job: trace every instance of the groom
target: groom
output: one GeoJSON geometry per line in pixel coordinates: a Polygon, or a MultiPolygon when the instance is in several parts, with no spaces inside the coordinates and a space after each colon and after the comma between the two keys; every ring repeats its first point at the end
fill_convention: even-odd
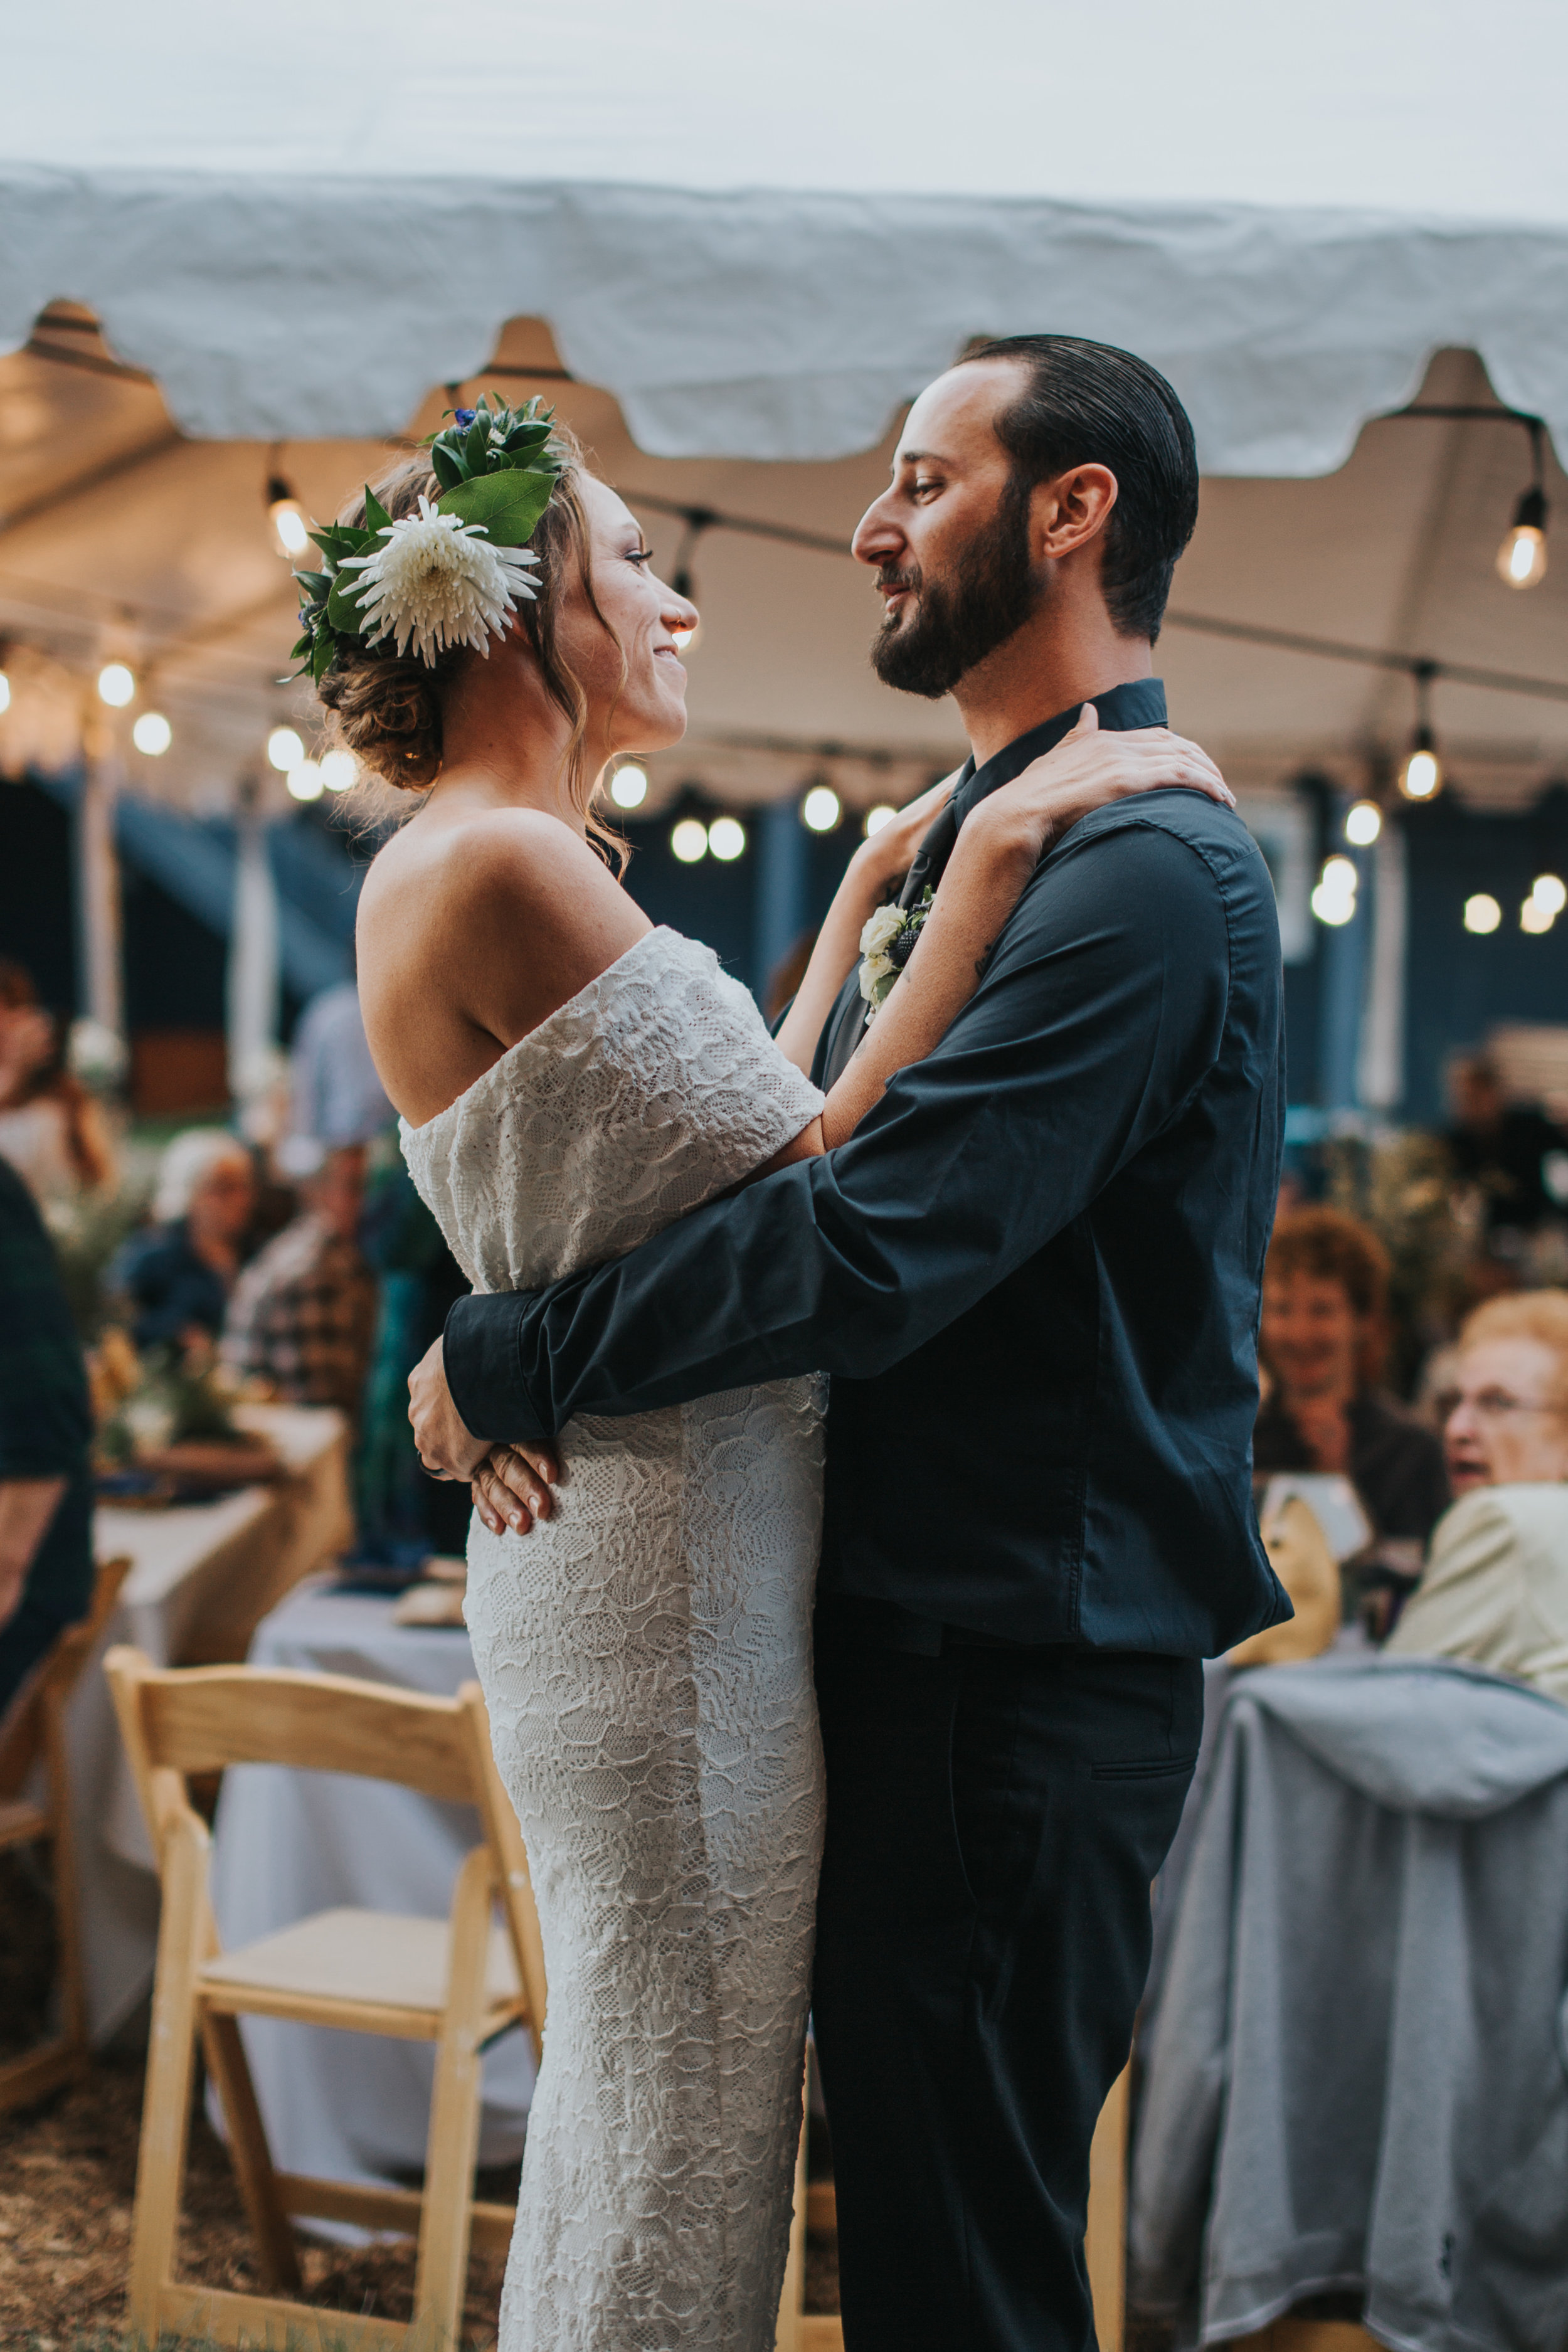
{"type": "MultiPolygon", "coordinates": [[[[625,1413],[818,1368],[833,1375],[816,1660],[829,1795],[813,2011],[834,2132],[845,2335],[849,2352],[1086,2352],[1094,2334],[1083,2253],[1089,2147],[1100,2105],[1127,2058],[1150,1950],[1149,1888],[1174,1832],[1200,1739],[1201,1661],[1289,1612],[1254,1532],[1249,1469],[1259,1276],[1276,1199],[1282,1087],[1279,947],[1268,874],[1237,816],[1196,793],[1169,790],[1100,808],[1050,848],[987,961],[980,989],[931,1057],[900,1074],[847,1144],[705,1207],[625,1258],[542,1294],[464,1299],[411,1385],[421,1454],[467,1478],[494,1439],[548,1440],[575,1412],[625,1413]]],[[[1198,502],[1191,427],[1170,385],[1129,353],[1065,337],[993,342],[939,378],[911,409],[887,490],[854,539],[886,603],[873,663],[891,687],[957,701],[974,751],[904,887],[907,900],[935,878],[969,809],[1063,738],[1090,699],[1102,730],[1164,723],[1150,652],[1198,502]]],[[[829,1086],[858,1043],[865,1010],[852,976],[818,1046],[816,1076],[829,1086]]]]}

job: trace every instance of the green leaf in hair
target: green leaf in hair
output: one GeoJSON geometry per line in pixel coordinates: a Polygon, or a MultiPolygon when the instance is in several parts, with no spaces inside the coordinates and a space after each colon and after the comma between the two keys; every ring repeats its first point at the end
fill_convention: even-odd
{"type": "Polygon", "coordinates": [[[443,494],[437,502],[439,511],[455,514],[465,523],[480,523],[497,546],[522,546],[528,542],[553,494],[557,478],[552,471],[510,469],[479,478],[443,494]]]}

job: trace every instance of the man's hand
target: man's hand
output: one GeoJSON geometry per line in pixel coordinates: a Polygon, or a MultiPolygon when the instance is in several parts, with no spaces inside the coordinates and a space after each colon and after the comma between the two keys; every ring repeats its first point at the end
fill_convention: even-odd
{"type": "Polygon", "coordinates": [[[421,1461],[432,1475],[455,1481],[468,1483],[490,1451],[490,1440],[474,1438],[458,1414],[446,1380],[441,1340],[438,1337],[409,1377],[410,1419],[421,1461]]]}

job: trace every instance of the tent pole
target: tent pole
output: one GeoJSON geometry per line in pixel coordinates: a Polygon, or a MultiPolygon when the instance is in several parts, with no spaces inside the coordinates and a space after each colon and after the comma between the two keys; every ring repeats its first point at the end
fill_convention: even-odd
{"type": "Polygon", "coordinates": [[[227,1066],[229,1089],[242,1106],[267,1095],[275,1079],[279,1003],[279,907],[256,780],[248,776],[239,783],[235,887],[227,971],[227,1066]]]}
{"type": "Polygon", "coordinates": [[[1404,826],[1396,817],[1386,817],[1370,862],[1373,866],[1372,946],[1359,1053],[1359,1096],[1365,1108],[1386,1112],[1395,1111],[1405,1099],[1405,1019],[1408,911],[1407,843],[1404,826]]]}
{"type": "Polygon", "coordinates": [[[85,774],[75,826],[78,914],[86,1013],[120,1037],[124,1034],[123,969],[120,873],[116,842],[116,810],[125,776],[114,722],[93,714],[84,730],[85,774]]]}
{"type": "MultiPolygon", "coordinates": [[[[1323,1107],[1331,1111],[1359,1108],[1358,1082],[1367,960],[1367,934],[1373,916],[1366,903],[1367,860],[1360,852],[1351,852],[1362,877],[1361,902],[1348,923],[1321,927],[1318,951],[1322,959],[1319,1003],[1319,1095],[1323,1107]]],[[[1331,838],[1342,841],[1348,798],[1336,793],[1331,800],[1331,838]]]]}

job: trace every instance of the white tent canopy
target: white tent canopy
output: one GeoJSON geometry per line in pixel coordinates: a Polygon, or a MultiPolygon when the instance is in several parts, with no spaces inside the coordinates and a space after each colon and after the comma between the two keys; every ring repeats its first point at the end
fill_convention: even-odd
{"type": "Polygon", "coordinates": [[[1192,410],[1207,473],[1311,475],[1341,463],[1364,419],[1409,395],[1436,348],[1478,351],[1500,397],[1568,429],[1568,164],[1559,126],[1568,20],[1549,0],[1363,1],[1203,0],[1185,12],[1149,0],[1094,10],[1058,0],[801,0],[785,11],[693,0],[675,15],[600,0],[554,9],[488,0],[440,16],[406,0],[279,0],[241,10],[170,0],[137,11],[88,0],[12,18],[0,94],[0,345],[16,347],[53,297],[88,303],[121,354],[155,374],[185,433],[234,439],[395,434],[431,385],[482,368],[507,319],[545,317],[569,369],[614,394],[639,446],[660,457],[837,457],[876,444],[893,412],[972,335],[1052,327],[1133,346],[1169,373],[1192,410]]]}

